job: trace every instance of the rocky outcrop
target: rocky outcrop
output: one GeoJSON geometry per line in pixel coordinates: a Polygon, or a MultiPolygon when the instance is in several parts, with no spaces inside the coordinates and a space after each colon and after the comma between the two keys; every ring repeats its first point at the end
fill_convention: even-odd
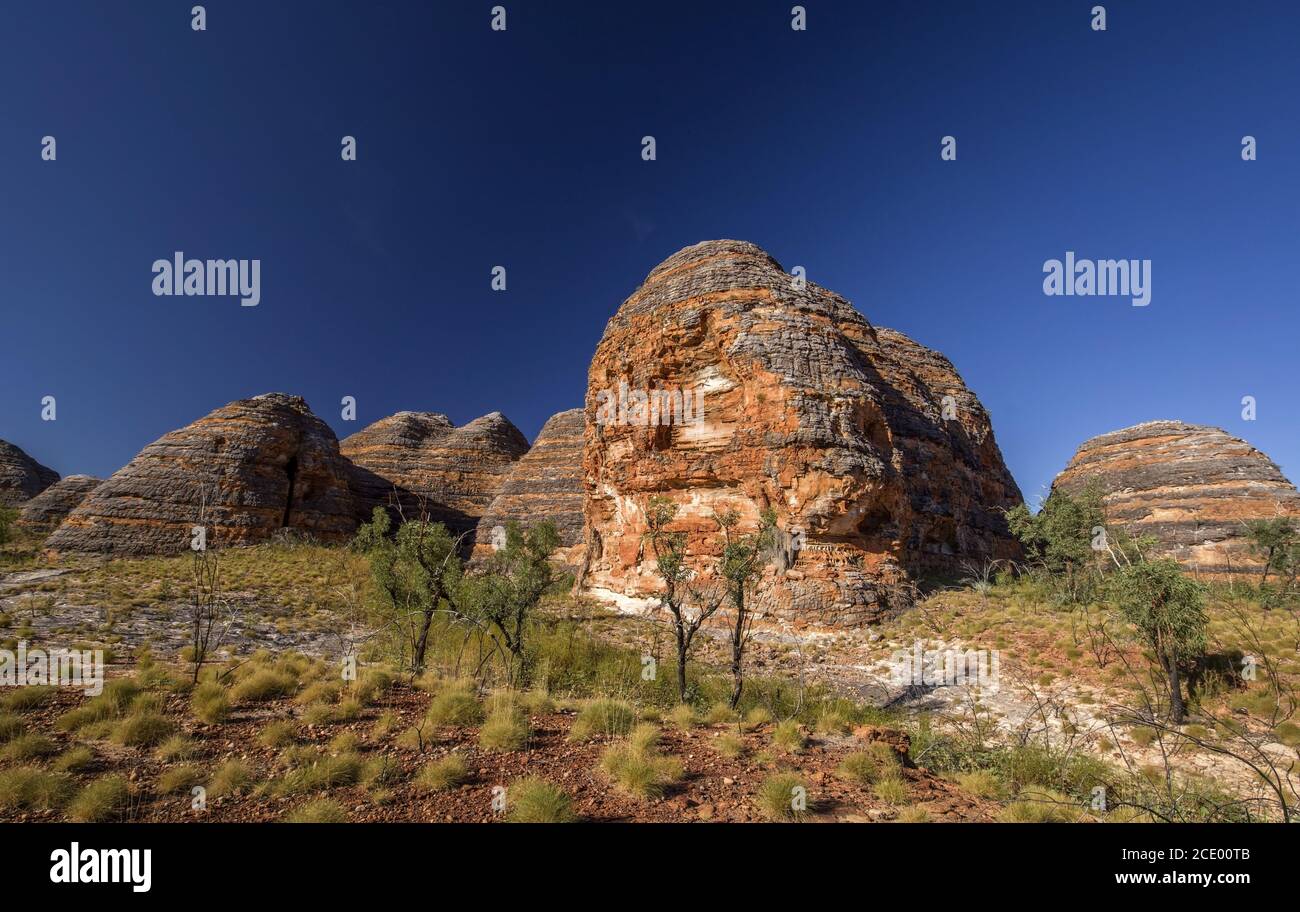
{"type": "Polygon", "coordinates": [[[35,496],[59,480],[59,474],[35,461],[20,448],[0,439],[0,506],[21,504],[35,496]]]}
{"type": "Polygon", "coordinates": [[[1092,481],[1101,488],[1109,522],[1120,524],[1133,534],[1150,536],[1158,542],[1157,551],[1203,573],[1216,574],[1256,570],[1259,562],[1245,541],[1245,521],[1283,515],[1300,517],[1300,494],[1266,455],[1220,429],[1174,421],[1154,421],[1094,437],[1082,445],[1052,488],[1078,494],[1092,481]]]}
{"type": "Polygon", "coordinates": [[[349,485],[353,472],[346,460],[340,457],[336,437],[300,397],[273,393],[233,402],[145,447],[130,463],[94,489],[47,540],[49,550],[132,555],[181,552],[190,547],[192,526],[206,526],[208,547],[250,544],[269,539],[278,529],[291,528],[326,542],[346,540],[356,528],[356,511],[349,485]]]}
{"type": "Polygon", "coordinates": [[[362,470],[353,484],[362,508],[368,512],[375,504],[398,508],[408,519],[423,516],[459,533],[473,530],[515,462],[529,449],[526,437],[506,418],[497,411],[457,428],[445,415],[419,412],[401,412],[380,420],[343,440],[340,451],[362,470]]]}
{"type": "Polygon", "coordinates": [[[68,475],[47,488],[23,506],[19,515],[19,525],[36,528],[57,526],[74,509],[82,503],[85,498],[103,480],[87,475],[68,475]]]}
{"type": "Polygon", "coordinates": [[[925,571],[959,572],[963,563],[1019,554],[1001,511],[1022,501],[996,445],[988,415],[948,360],[897,332],[874,327],[842,297],[794,278],[758,246],[738,241],[711,241],[682,250],[658,266],[609,321],[590,368],[586,402],[588,432],[584,450],[585,512],[589,545],[581,587],[597,597],[633,608],[644,607],[659,585],[645,542],[645,503],[652,494],[665,493],[680,505],[675,528],[687,533],[692,558],[705,573],[720,549],[713,511],[738,510],[742,529],[756,528],[763,509],[774,509],[783,537],[781,552],[758,584],[758,603],[773,615],[796,623],[827,627],[865,624],[906,603],[907,582],[925,571]]]}
{"type": "Polygon", "coordinates": [[[525,527],[542,520],[550,520],[556,524],[561,543],[554,560],[570,571],[577,571],[585,549],[583,533],[583,484],[582,461],[584,438],[584,409],[574,409],[553,415],[542,428],[532,446],[511,468],[495,497],[479,521],[474,552],[476,558],[492,553],[493,530],[514,521],[525,527]]]}

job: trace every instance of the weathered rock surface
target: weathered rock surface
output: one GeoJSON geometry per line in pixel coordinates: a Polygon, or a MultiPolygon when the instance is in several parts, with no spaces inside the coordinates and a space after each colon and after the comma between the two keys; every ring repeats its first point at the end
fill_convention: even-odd
{"type": "Polygon", "coordinates": [[[93,490],[46,542],[55,551],[106,553],[128,555],[181,552],[189,548],[193,525],[206,526],[209,547],[250,544],[269,539],[279,528],[292,528],[326,542],[345,540],[356,528],[356,511],[349,485],[354,469],[339,454],[336,436],[299,397],[273,393],[233,402],[145,447],[131,462],[93,490]]]}
{"type": "Polygon", "coordinates": [[[29,500],[59,480],[59,474],[34,460],[20,448],[0,439],[0,505],[16,505],[29,500]]]}
{"type": "Polygon", "coordinates": [[[380,420],[341,441],[341,452],[362,470],[353,486],[366,513],[376,504],[399,508],[408,519],[425,516],[459,533],[473,530],[517,459],[528,450],[528,442],[521,432],[498,411],[457,428],[445,415],[407,411],[380,420]]]}
{"type": "Polygon", "coordinates": [[[958,571],[962,562],[1018,555],[1001,511],[1022,501],[993,437],[988,415],[948,360],[897,332],[874,327],[843,298],[810,282],[800,288],[776,261],[754,244],[727,240],[689,246],[656,267],[608,323],[591,365],[586,400],[588,430],[584,453],[588,549],[581,587],[594,596],[632,608],[643,607],[659,585],[644,537],[646,500],[662,492],[680,505],[675,529],[687,532],[693,557],[705,569],[719,549],[713,510],[738,509],[744,530],[756,527],[763,509],[772,507],[785,534],[786,558],[767,570],[758,587],[759,602],[772,614],[795,623],[827,627],[865,624],[908,601],[901,588],[915,573],[958,571]],[[647,423],[636,408],[636,391],[681,391],[685,402],[702,402],[703,416],[676,414],[647,423]],[[629,408],[609,407],[624,398],[629,408]]]}
{"type": "Polygon", "coordinates": [[[1149,535],[1159,542],[1157,551],[1201,572],[1215,574],[1256,570],[1260,561],[1249,552],[1244,522],[1279,515],[1300,516],[1300,494],[1266,455],[1220,429],[1174,421],[1153,421],[1086,440],[1052,487],[1076,494],[1094,479],[1103,491],[1108,520],[1120,524],[1136,535],[1149,535]]]}
{"type": "Polygon", "coordinates": [[[576,572],[585,550],[583,531],[583,479],[582,466],[585,415],[583,409],[574,409],[553,415],[544,425],[530,449],[511,467],[497,494],[479,521],[474,552],[477,558],[492,553],[492,530],[513,520],[526,527],[543,519],[555,522],[560,538],[560,547],[555,556],[556,562],[576,572]]]}
{"type": "Polygon", "coordinates": [[[67,476],[56,482],[26,503],[21,509],[18,521],[20,525],[31,527],[50,527],[62,522],[69,513],[83,502],[84,498],[103,480],[87,475],[76,474],[67,476]]]}

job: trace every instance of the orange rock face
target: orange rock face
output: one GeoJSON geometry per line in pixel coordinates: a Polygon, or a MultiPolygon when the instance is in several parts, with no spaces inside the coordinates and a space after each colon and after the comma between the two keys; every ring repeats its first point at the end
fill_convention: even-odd
{"type": "Polygon", "coordinates": [[[1300,517],[1300,494],[1269,458],[1244,441],[1217,428],[1187,424],[1179,421],[1154,421],[1095,437],[1083,444],[1064,471],[1055,480],[1052,488],[1078,494],[1094,479],[1103,491],[1108,520],[1121,524],[1133,534],[1152,536],[1158,543],[1157,551],[1205,574],[1257,572],[1260,563],[1245,539],[1245,521],[1283,515],[1300,517]]]}
{"type": "Polygon", "coordinates": [[[459,533],[472,531],[515,463],[529,449],[526,437],[507,419],[497,411],[457,428],[445,415],[407,411],[380,420],[341,441],[341,453],[360,467],[352,485],[367,516],[372,505],[399,506],[408,519],[425,516],[459,533]]]}
{"type": "Polygon", "coordinates": [[[644,537],[646,501],[656,493],[678,502],[677,529],[687,532],[693,556],[703,570],[719,549],[712,512],[735,508],[742,516],[742,530],[756,528],[763,510],[773,508],[784,535],[785,556],[768,566],[757,593],[772,615],[799,624],[829,627],[865,624],[907,601],[900,584],[925,571],[956,572],[964,562],[1018,555],[1001,511],[1022,500],[993,437],[988,415],[946,359],[897,332],[874,327],[840,296],[811,283],[800,283],[755,244],[713,240],[685,249],[658,266],[610,320],[591,364],[586,400],[587,434],[583,458],[588,549],[581,585],[591,595],[632,608],[644,607],[660,585],[644,537]]]}

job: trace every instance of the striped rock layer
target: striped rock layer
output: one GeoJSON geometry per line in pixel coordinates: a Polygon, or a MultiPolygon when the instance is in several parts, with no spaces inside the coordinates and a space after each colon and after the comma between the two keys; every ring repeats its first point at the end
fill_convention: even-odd
{"type": "Polygon", "coordinates": [[[1268,457],[1244,441],[1217,428],[1172,421],[1155,421],[1094,437],[1083,444],[1062,473],[1055,480],[1052,488],[1078,494],[1092,480],[1102,488],[1108,521],[1123,525],[1131,534],[1152,536],[1158,543],[1157,552],[1175,558],[1190,569],[1210,574],[1256,571],[1260,563],[1247,543],[1245,522],[1282,515],[1300,517],[1300,494],[1268,457]]]}
{"type": "Polygon", "coordinates": [[[786,555],[768,566],[757,586],[757,602],[771,615],[795,624],[827,627],[861,625],[907,603],[906,583],[924,571],[959,572],[963,562],[1018,555],[1001,511],[1021,502],[1020,491],[1006,468],[984,409],[947,359],[894,331],[874,327],[842,297],[815,284],[796,282],[773,258],[751,243],[723,239],[688,247],[657,266],[610,320],[591,364],[585,403],[588,427],[583,460],[589,545],[581,585],[587,593],[633,610],[647,606],[660,586],[644,536],[646,500],[663,493],[680,505],[674,529],[687,532],[692,558],[706,574],[720,547],[712,512],[737,509],[743,530],[755,528],[764,509],[775,509],[786,555]],[[637,393],[665,389],[703,407],[703,418],[679,422],[680,409],[647,425],[645,411],[621,405],[637,393]]]}
{"type": "Polygon", "coordinates": [[[444,524],[457,533],[472,532],[516,461],[529,449],[527,439],[506,417],[496,411],[457,428],[444,414],[403,411],[376,422],[341,441],[341,453],[361,469],[354,484],[360,507],[368,513],[376,504],[399,510],[408,519],[423,518],[444,524]]]}
{"type": "Polygon", "coordinates": [[[584,409],[574,409],[553,415],[542,428],[532,446],[511,468],[495,497],[479,521],[474,552],[475,557],[485,557],[493,551],[493,530],[514,520],[525,528],[543,519],[555,522],[560,538],[560,546],[555,556],[556,562],[571,570],[577,570],[585,550],[583,528],[583,487],[582,458],[584,442],[584,409]]]}
{"type": "Polygon", "coordinates": [[[344,541],[356,528],[355,508],[349,485],[354,470],[339,454],[336,436],[299,397],[273,393],[233,402],[145,447],[130,463],[94,489],[47,540],[47,548],[57,551],[134,555],[182,552],[190,547],[192,526],[205,526],[209,546],[243,545],[268,540],[278,529],[291,528],[325,541],[344,541]]]}
{"type": "Polygon", "coordinates": [[[12,506],[26,502],[59,480],[59,474],[37,462],[21,449],[12,444],[0,439],[0,506],[12,506]]]}
{"type": "Polygon", "coordinates": [[[43,491],[24,505],[19,513],[19,524],[30,527],[51,527],[59,524],[74,509],[81,504],[91,491],[100,484],[102,480],[88,475],[68,475],[43,491]]]}

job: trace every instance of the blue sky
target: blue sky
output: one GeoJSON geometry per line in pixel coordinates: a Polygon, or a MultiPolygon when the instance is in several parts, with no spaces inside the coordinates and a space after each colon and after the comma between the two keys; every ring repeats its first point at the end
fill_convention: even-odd
{"type": "Polygon", "coordinates": [[[440,410],[460,422],[500,409],[531,437],[551,413],[581,404],[587,366],[607,319],[654,265],[683,246],[714,237],[749,239],[854,302],[867,318],[947,354],[990,411],[1004,456],[1031,503],[1087,436],[1163,417],[1218,425],[1264,449],[1294,481],[1300,474],[1295,247],[1300,239],[1300,58],[1293,49],[1300,11],[1293,3],[1107,2],[1107,32],[1090,30],[1090,2],[808,2],[808,31],[790,30],[790,2],[505,2],[508,31],[490,31],[490,3],[208,2],[208,31],[191,31],[188,2],[46,2],[0,11],[4,116],[0,116],[0,273],[4,278],[0,435],[61,472],[111,473],[158,436],[234,399],[272,390],[301,393],[341,436],[398,409],[440,410]],[[242,309],[234,298],[153,296],[151,263],[178,250],[197,257],[261,259],[262,304],[242,309]],[[1044,297],[1042,263],[1070,250],[1080,257],[1152,260],[1152,304],[1135,309],[1125,297],[1044,297]],[[358,162],[340,160],[341,136],[357,136],[358,162]],[[340,421],[339,399],[357,397],[358,422],[340,421]],[[957,137],[958,161],[940,161],[941,136],[957,137]],[[490,270],[507,266],[509,291],[491,291],[490,270]],[[1258,161],[1241,161],[1241,137],[1257,137],[1258,161]],[[42,136],[56,136],[58,161],[40,160],[42,136]],[[58,399],[58,421],[40,421],[44,395],[58,399]],[[657,161],[641,161],[640,138],[657,139],[657,161]],[[1242,421],[1240,402],[1256,396],[1258,420],[1242,421]]]}

